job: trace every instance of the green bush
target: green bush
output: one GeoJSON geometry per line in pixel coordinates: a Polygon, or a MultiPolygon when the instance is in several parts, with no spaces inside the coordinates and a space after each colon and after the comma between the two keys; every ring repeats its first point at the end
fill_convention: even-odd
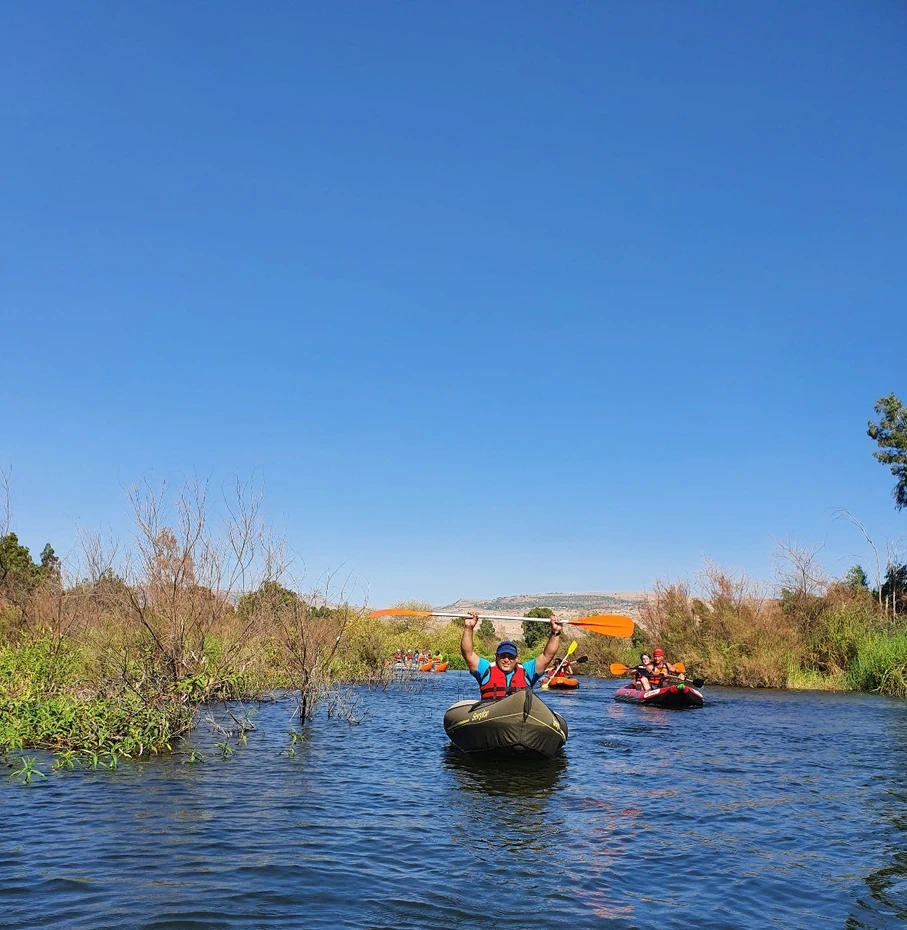
{"type": "Polygon", "coordinates": [[[907,697],[907,630],[901,629],[889,634],[879,633],[862,641],[850,665],[848,679],[850,685],[859,690],[876,692],[896,697],[907,697]]]}

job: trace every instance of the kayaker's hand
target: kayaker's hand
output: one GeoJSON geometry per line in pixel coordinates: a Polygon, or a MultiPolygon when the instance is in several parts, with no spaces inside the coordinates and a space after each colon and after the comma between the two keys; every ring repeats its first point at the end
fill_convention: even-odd
{"type": "Polygon", "coordinates": [[[479,621],[478,613],[471,613],[468,617],[464,619],[464,627],[471,630],[475,628],[479,621]]]}
{"type": "Polygon", "coordinates": [[[551,635],[561,635],[563,627],[564,624],[552,617],[550,620],[551,635]]]}

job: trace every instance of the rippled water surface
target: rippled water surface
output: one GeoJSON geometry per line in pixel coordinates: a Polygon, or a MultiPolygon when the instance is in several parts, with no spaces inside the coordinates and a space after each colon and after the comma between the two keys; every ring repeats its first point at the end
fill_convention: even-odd
{"type": "Polygon", "coordinates": [[[614,703],[615,683],[583,679],[580,691],[543,695],[569,721],[570,737],[563,758],[535,765],[479,765],[450,748],[440,722],[447,705],[476,691],[466,673],[426,676],[419,689],[360,693],[369,715],[359,726],[321,719],[293,758],[286,757],[291,703],[263,704],[247,746],[225,761],[213,758],[198,766],[175,759],[123,766],[116,772],[70,771],[24,785],[4,779],[0,791],[0,927],[146,928],[333,927],[382,928],[632,928],[891,927],[907,920],[907,703],[866,696],[704,689],[708,704],[702,710],[668,711],[614,703]]]}

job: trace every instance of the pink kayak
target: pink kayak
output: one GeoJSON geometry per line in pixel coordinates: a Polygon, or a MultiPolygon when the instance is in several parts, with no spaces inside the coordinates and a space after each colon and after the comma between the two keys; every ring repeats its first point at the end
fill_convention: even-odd
{"type": "Polygon", "coordinates": [[[614,699],[620,702],[633,703],[664,708],[677,708],[702,707],[704,702],[702,693],[690,685],[683,682],[677,682],[658,688],[646,691],[632,683],[623,686],[615,692],[614,699]]]}

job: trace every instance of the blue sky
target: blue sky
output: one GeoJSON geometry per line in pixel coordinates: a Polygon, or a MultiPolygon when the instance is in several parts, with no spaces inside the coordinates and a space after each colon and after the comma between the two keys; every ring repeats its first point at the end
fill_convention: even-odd
{"type": "Polygon", "coordinates": [[[7,5],[1,37],[0,302],[3,375],[0,463],[12,468],[14,529],[37,552],[49,539],[60,553],[74,552],[80,526],[129,537],[125,484],[200,475],[220,484],[252,476],[265,488],[267,515],[288,537],[311,581],[340,566],[372,604],[547,591],[639,590],[698,572],[705,558],[770,581],[776,538],[825,546],[820,557],[835,574],[870,556],[857,530],[833,516],[839,506],[855,512],[882,546],[907,532],[864,427],[878,396],[907,393],[903,340],[907,275],[907,9],[891,0],[728,3],[624,2],[606,3],[180,4],[49,3],[7,5]]]}

